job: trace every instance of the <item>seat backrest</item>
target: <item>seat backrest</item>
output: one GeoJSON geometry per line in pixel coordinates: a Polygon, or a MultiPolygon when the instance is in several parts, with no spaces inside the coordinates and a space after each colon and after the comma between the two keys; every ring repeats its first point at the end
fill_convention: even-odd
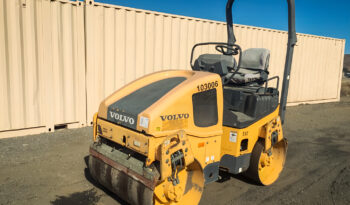
{"type": "Polygon", "coordinates": [[[262,48],[251,48],[242,52],[242,55],[240,61],[240,68],[242,68],[254,70],[263,70],[267,71],[269,66],[270,51],[268,49],[262,48]]]}
{"type": "Polygon", "coordinates": [[[233,57],[233,56],[217,54],[201,54],[196,60],[194,64],[193,70],[201,71],[205,71],[219,74],[220,76],[224,76],[228,74],[230,70],[234,69],[237,65],[236,61],[233,57]]]}

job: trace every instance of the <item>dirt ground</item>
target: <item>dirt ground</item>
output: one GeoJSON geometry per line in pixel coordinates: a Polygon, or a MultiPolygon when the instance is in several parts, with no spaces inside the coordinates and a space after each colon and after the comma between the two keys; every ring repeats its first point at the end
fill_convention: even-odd
{"type": "MultiPolygon", "coordinates": [[[[212,183],[205,187],[201,202],[202,205],[211,204],[335,204],[350,204],[350,97],[345,97],[338,103],[333,103],[313,105],[304,105],[288,108],[284,132],[289,141],[289,147],[285,169],[277,182],[271,186],[265,187],[256,185],[240,176],[229,176],[225,175],[222,181],[212,183]]],[[[50,204],[57,205],[61,204],[88,205],[99,204],[110,205],[123,203],[120,199],[97,185],[91,180],[86,167],[86,158],[91,140],[92,129],[89,127],[80,129],[64,130],[51,133],[0,140],[0,204],[50,204]]]]}

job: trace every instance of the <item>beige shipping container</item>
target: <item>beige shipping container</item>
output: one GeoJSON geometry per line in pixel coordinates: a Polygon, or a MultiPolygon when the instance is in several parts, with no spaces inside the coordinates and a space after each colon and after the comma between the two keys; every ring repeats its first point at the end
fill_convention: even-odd
{"type": "MultiPolygon", "coordinates": [[[[55,126],[63,124],[69,127],[78,127],[91,123],[93,114],[97,111],[100,101],[121,87],[137,78],[156,71],[170,69],[190,69],[190,55],[192,46],[196,43],[208,41],[227,42],[226,23],[221,22],[155,12],[99,3],[93,1],[37,0],[0,0],[0,94],[5,97],[0,98],[0,138],[24,134],[54,130],[55,126]]],[[[345,40],[297,33],[298,42],[295,48],[288,99],[288,104],[333,102],[340,100],[340,88],[345,40]]],[[[238,44],[244,49],[255,47],[263,47],[271,50],[270,65],[270,77],[277,75],[282,79],[288,34],[284,31],[240,25],[234,25],[238,44]]],[[[195,56],[207,52],[215,52],[212,47],[206,46],[197,50],[195,56]]]]}
{"type": "MultiPolygon", "coordinates": [[[[108,5],[89,1],[85,11],[86,19],[87,79],[87,100],[87,115],[91,120],[93,113],[97,111],[100,101],[127,83],[146,74],[161,70],[172,69],[190,69],[190,55],[192,46],[196,43],[209,41],[220,42],[226,42],[227,38],[226,23],[220,22],[142,10],[112,5],[108,5]]],[[[340,88],[345,40],[302,34],[297,34],[298,42],[295,48],[288,99],[288,105],[294,105],[304,103],[317,103],[337,101],[340,99],[340,88]]],[[[287,32],[276,30],[235,24],[234,28],[238,44],[244,49],[255,47],[262,47],[270,50],[271,54],[269,71],[271,77],[276,75],[280,76],[280,89],[282,83],[287,43],[287,32]]],[[[195,56],[207,52],[215,52],[213,48],[207,46],[199,49],[195,56]]]]}
{"type": "Polygon", "coordinates": [[[37,0],[0,0],[0,111],[1,115],[0,122],[0,138],[49,131],[53,131],[56,126],[62,124],[69,127],[78,127],[86,124],[85,51],[84,7],[82,2],[37,0]]]}

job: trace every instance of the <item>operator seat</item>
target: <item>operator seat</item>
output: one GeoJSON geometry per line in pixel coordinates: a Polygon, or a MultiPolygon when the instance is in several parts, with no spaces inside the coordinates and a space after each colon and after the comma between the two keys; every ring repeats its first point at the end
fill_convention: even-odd
{"type": "Polygon", "coordinates": [[[242,85],[256,83],[254,84],[261,85],[265,83],[268,78],[268,73],[269,75],[268,69],[269,65],[270,51],[264,48],[251,48],[242,52],[242,55],[240,61],[240,65],[239,69],[237,73],[232,72],[226,75],[226,79],[229,79],[234,73],[234,75],[231,79],[231,83],[238,85],[242,85]]]}
{"type": "Polygon", "coordinates": [[[223,120],[223,125],[226,126],[238,128],[243,128],[248,126],[274,111],[278,107],[279,91],[275,88],[266,88],[262,86],[268,79],[268,72],[270,53],[269,49],[261,48],[251,48],[242,52],[240,67],[236,73],[232,72],[226,75],[226,78],[231,77],[231,81],[223,88],[224,101],[223,120]]]}
{"type": "Polygon", "coordinates": [[[219,74],[223,78],[227,79],[231,78],[231,81],[229,83],[237,85],[243,85],[255,83],[255,84],[260,85],[264,84],[268,77],[268,72],[270,53],[269,49],[261,48],[251,48],[242,52],[242,55],[240,61],[240,66],[238,72],[234,72],[237,70],[237,63],[235,59],[232,55],[212,54],[203,54],[198,57],[195,61],[194,65],[193,70],[201,71],[205,71],[219,74]],[[230,76],[235,75],[232,77],[230,76]]]}
{"type": "Polygon", "coordinates": [[[276,109],[278,105],[278,98],[279,94],[276,88],[266,88],[261,86],[268,80],[268,71],[270,52],[269,50],[262,48],[251,48],[242,52],[240,67],[237,72],[237,64],[235,59],[232,55],[212,54],[203,54],[198,57],[194,63],[193,70],[210,72],[219,74],[223,80],[227,80],[234,74],[229,83],[223,86],[224,107],[223,112],[223,125],[228,127],[243,128],[252,124],[276,109]]]}
{"type": "Polygon", "coordinates": [[[214,73],[218,74],[223,78],[229,74],[232,70],[237,68],[237,63],[235,59],[232,55],[212,54],[201,54],[195,61],[194,65],[193,70],[200,71],[205,71],[214,73]]]}

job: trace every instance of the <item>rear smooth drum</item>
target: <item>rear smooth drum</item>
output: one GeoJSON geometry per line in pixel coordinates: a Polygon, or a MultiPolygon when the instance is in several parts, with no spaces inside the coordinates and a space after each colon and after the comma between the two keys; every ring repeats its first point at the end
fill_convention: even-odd
{"type": "Polygon", "coordinates": [[[272,148],[271,146],[270,154],[264,151],[264,140],[259,140],[256,144],[252,152],[250,163],[250,165],[245,175],[257,182],[263,185],[269,185],[275,182],[278,178],[283,169],[286,157],[287,149],[287,141],[284,139],[276,143],[272,148]]]}

